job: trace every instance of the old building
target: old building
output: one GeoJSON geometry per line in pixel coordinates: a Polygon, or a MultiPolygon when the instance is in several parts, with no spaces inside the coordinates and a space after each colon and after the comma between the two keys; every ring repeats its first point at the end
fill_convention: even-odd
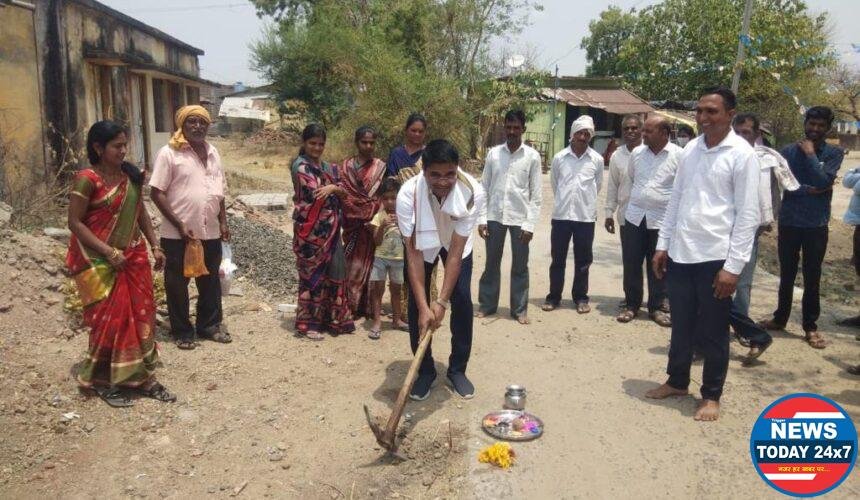
{"type": "Polygon", "coordinates": [[[562,77],[557,80],[557,85],[544,87],[540,92],[541,99],[532,103],[534,116],[528,125],[527,139],[544,155],[545,161],[551,159],[555,152],[567,146],[572,122],[585,113],[595,119],[596,135],[593,145],[598,152],[603,153],[611,139],[621,137],[621,120],[625,114],[637,114],[644,117],[655,111],[650,105],[632,93],[623,89],[621,80],[610,78],[562,77]]]}
{"type": "Polygon", "coordinates": [[[199,77],[199,58],[203,51],[93,0],[0,0],[0,74],[4,80],[0,88],[0,197],[13,201],[58,169],[81,163],[86,130],[94,122],[103,119],[113,119],[126,124],[131,132],[129,160],[142,166],[150,165],[157,150],[166,143],[172,131],[174,111],[182,105],[200,102],[200,87],[218,85],[199,77]]]}

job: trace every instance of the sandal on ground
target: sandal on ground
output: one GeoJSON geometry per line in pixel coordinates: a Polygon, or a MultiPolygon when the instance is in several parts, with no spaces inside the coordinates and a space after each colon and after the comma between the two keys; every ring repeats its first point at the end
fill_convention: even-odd
{"type": "Polygon", "coordinates": [[[158,382],[155,382],[147,388],[140,388],[140,393],[144,396],[163,402],[176,402],[176,396],[168,391],[163,385],[158,382]]]}
{"type": "Polygon", "coordinates": [[[369,331],[368,336],[370,339],[377,340],[381,338],[381,329],[377,329],[371,328],[369,331]]]}
{"type": "Polygon", "coordinates": [[[660,326],[665,327],[671,327],[672,325],[671,318],[670,314],[660,310],[652,312],[649,316],[654,322],[660,326]]]}
{"type": "Polygon", "coordinates": [[[192,340],[177,340],[176,345],[178,349],[187,350],[192,350],[196,348],[197,344],[192,340]]]}
{"type": "Polygon", "coordinates": [[[559,305],[555,304],[549,302],[545,302],[541,307],[542,310],[547,312],[555,310],[558,306],[559,305]]]}
{"type": "Polygon", "coordinates": [[[515,316],[515,318],[519,324],[524,325],[528,325],[532,323],[526,314],[522,314],[522,315],[515,316]]]}
{"type": "Polygon", "coordinates": [[[751,347],[747,355],[746,362],[749,362],[757,359],[772,345],[773,341],[772,340],[766,344],[762,345],[755,345],[751,347]]]}
{"type": "Polygon", "coordinates": [[[772,319],[767,320],[759,321],[758,325],[766,330],[771,331],[783,331],[785,328],[785,324],[781,324],[772,319]]]}
{"type": "Polygon", "coordinates": [[[740,345],[746,348],[751,348],[752,346],[750,342],[747,338],[743,337],[735,330],[731,329],[728,334],[733,337],[740,345]]]}
{"type": "Polygon", "coordinates": [[[402,331],[408,331],[409,329],[409,324],[406,322],[401,320],[398,322],[394,321],[394,328],[395,328],[402,331]]]}
{"type": "Polygon", "coordinates": [[[853,375],[860,375],[860,365],[854,365],[847,368],[846,367],[846,372],[853,375]]]}
{"type": "Polygon", "coordinates": [[[826,342],[819,332],[815,331],[806,332],[805,340],[812,348],[819,349],[824,349],[826,346],[826,342]]]}
{"type": "Polygon", "coordinates": [[[625,309],[618,314],[616,318],[617,321],[623,323],[627,323],[633,320],[637,316],[637,312],[629,309],[625,309]]]}
{"type": "Polygon", "coordinates": [[[124,394],[119,388],[113,387],[93,387],[93,391],[104,401],[110,406],[116,408],[130,407],[134,405],[133,401],[124,394]]]}
{"type": "Polygon", "coordinates": [[[576,305],[576,309],[579,314],[585,314],[590,312],[591,310],[590,305],[586,302],[581,302],[576,305]]]}
{"type": "Polygon", "coordinates": [[[310,330],[305,332],[301,332],[301,336],[302,335],[309,340],[316,341],[321,341],[325,339],[325,335],[317,331],[310,330]]]}
{"type": "Polygon", "coordinates": [[[199,334],[200,337],[214,342],[221,343],[232,343],[232,338],[228,332],[224,328],[218,327],[220,328],[214,329],[214,333],[208,333],[208,332],[199,334]]]}

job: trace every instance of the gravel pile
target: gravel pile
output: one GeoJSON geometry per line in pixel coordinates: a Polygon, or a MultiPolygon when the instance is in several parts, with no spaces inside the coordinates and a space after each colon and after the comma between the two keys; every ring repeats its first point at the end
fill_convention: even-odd
{"type": "Polygon", "coordinates": [[[247,276],[259,285],[277,297],[295,297],[297,290],[297,274],[294,255],[292,249],[292,239],[284,232],[265,224],[238,217],[230,217],[229,221],[234,262],[239,267],[238,274],[247,276]]]}

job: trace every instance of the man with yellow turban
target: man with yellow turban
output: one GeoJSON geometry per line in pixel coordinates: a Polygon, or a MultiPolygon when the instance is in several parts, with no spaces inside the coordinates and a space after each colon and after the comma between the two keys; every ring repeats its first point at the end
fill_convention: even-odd
{"type": "Polygon", "coordinates": [[[230,238],[224,203],[226,183],[218,150],[205,140],[211,120],[206,109],[198,105],[188,105],[179,109],[175,116],[176,131],[168,142],[157,154],[149,184],[152,189],[151,197],[163,216],[161,231],[161,245],[166,257],[164,280],[171,332],[180,349],[193,349],[196,345],[194,336],[224,343],[232,340],[222,323],[222,297],[219,270],[222,254],[222,240],[226,241],[230,238]],[[196,324],[192,326],[189,316],[188,278],[184,274],[185,246],[194,240],[199,240],[202,245],[207,274],[195,278],[199,295],[196,308],[196,324]]]}

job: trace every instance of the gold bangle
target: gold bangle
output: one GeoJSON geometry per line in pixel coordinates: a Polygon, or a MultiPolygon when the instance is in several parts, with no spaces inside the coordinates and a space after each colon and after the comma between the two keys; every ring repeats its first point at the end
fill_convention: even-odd
{"type": "Polygon", "coordinates": [[[159,251],[163,251],[161,247],[159,246],[151,246],[150,249],[152,252],[159,251]]]}
{"type": "Polygon", "coordinates": [[[116,248],[112,248],[112,251],[111,258],[117,258],[119,255],[119,250],[116,248]]]}

